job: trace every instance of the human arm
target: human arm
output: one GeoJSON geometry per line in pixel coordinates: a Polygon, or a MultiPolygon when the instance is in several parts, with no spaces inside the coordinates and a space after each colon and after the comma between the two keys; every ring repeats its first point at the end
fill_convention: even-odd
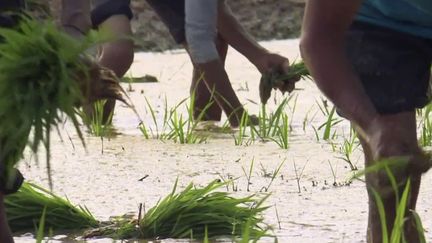
{"type": "Polygon", "coordinates": [[[353,19],[363,0],[311,0],[307,2],[304,20],[300,47],[303,58],[311,73],[314,78],[317,85],[324,94],[342,111],[345,116],[364,130],[368,130],[373,121],[379,118],[377,112],[362,86],[359,78],[354,72],[346,56],[345,47],[345,35],[353,19]]]}
{"type": "Polygon", "coordinates": [[[247,58],[251,63],[255,65],[260,72],[264,73],[276,68],[283,69],[280,71],[287,71],[289,66],[288,59],[277,54],[271,53],[259,44],[241,25],[235,17],[231,10],[227,5],[225,0],[218,0],[218,29],[219,33],[227,42],[231,46],[247,58]]]}

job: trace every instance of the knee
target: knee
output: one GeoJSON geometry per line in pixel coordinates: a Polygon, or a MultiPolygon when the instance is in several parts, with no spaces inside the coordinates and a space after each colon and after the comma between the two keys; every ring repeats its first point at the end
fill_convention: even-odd
{"type": "Polygon", "coordinates": [[[194,26],[186,25],[186,39],[189,49],[190,54],[193,62],[198,63],[206,63],[218,59],[219,57],[218,51],[215,42],[215,34],[212,30],[205,28],[200,28],[200,26],[194,26]]]}
{"type": "Polygon", "coordinates": [[[132,64],[134,59],[134,55],[133,42],[129,40],[120,40],[115,42],[106,44],[102,47],[102,52],[100,57],[100,61],[101,65],[111,69],[115,72],[118,77],[122,77],[129,69],[132,64]]]}

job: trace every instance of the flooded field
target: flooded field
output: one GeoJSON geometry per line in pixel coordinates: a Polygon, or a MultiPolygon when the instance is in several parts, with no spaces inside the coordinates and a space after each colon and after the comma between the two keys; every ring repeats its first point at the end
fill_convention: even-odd
{"type": "MultiPolygon", "coordinates": [[[[261,194],[267,189],[271,195],[266,203],[272,207],[265,212],[265,221],[272,225],[279,242],[365,242],[367,215],[367,197],[364,183],[358,180],[350,181],[355,172],[350,167],[364,168],[360,148],[355,147],[349,155],[350,165],[347,161],[344,145],[350,141],[350,126],[345,120],[330,127],[330,139],[324,140],[325,127],[321,127],[329,117],[319,109],[326,105],[312,81],[304,80],[298,83],[297,89],[289,100],[285,110],[291,125],[288,149],[281,149],[275,141],[258,139],[235,146],[236,131],[229,133],[205,132],[208,137],[204,144],[179,144],[171,140],[145,139],[138,127],[141,120],[128,108],[119,103],[114,116],[116,136],[102,139],[86,134],[86,149],[84,149],[70,124],[60,127],[60,136],[54,136],[52,144],[52,170],[55,193],[67,197],[74,203],[86,206],[99,220],[106,220],[110,217],[138,211],[138,204],[143,203],[147,209],[156,204],[159,199],[170,193],[177,178],[181,188],[193,182],[199,185],[205,185],[215,179],[239,178],[228,189],[235,196],[245,196],[255,193],[261,194]],[[280,165],[281,169],[273,182],[271,175],[280,165]],[[249,185],[246,171],[248,171],[254,161],[249,185]]],[[[138,53],[129,75],[137,77],[149,74],[158,78],[159,83],[142,83],[124,84],[141,118],[149,129],[157,130],[145,99],[153,107],[158,125],[163,123],[165,100],[168,108],[173,107],[189,95],[189,90],[192,68],[187,54],[181,50],[163,53],[138,53]]],[[[260,110],[258,91],[260,74],[246,59],[231,49],[229,53],[226,66],[234,88],[250,113],[258,114],[260,110]]],[[[432,240],[431,225],[432,178],[429,173],[424,178],[419,199],[418,211],[423,220],[428,240],[432,240]]],[[[28,153],[19,166],[28,181],[47,187],[48,183],[42,154],[37,167],[34,156],[28,153]]],[[[263,42],[266,48],[286,56],[293,60],[299,59],[298,40],[263,42]]],[[[275,92],[268,105],[268,112],[272,111],[287,97],[275,92]]],[[[31,235],[16,235],[16,242],[35,242],[31,235]]],[[[57,236],[53,242],[73,242],[73,236],[57,236]]],[[[87,242],[112,242],[112,239],[96,239],[87,242]]],[[[181,105],[179,109],[187,116],[185,105],[181,105]]],[[[163,242],[178,242],[172,239],[163,242]]]]}

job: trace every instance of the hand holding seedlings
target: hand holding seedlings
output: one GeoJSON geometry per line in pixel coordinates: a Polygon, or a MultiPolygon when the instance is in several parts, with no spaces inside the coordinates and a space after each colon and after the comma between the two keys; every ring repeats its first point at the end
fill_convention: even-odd
{"type": "Polygon", "coordinates": [[[281,65],[274,67],[268,71],[263,73],[260,82],[259,87],[261,103],[266,104],[271,95],[272,89],[279,89],[283,93],[287,92],[290,93],[295,89],[295,83],[299,81],[303,77],[308,77],[309,73],[303,62],[300,62],[290,65],[286,62],[281,65]]]}

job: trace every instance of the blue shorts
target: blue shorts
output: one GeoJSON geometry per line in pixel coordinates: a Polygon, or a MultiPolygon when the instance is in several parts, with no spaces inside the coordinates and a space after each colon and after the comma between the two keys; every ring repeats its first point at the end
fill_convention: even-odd
{"type": "Polygon", "coordinates": [[[94,7],[91,12],[91,18],[93,27],[96,28],[106,20],[114,15],[124,15],[131,19],[132,19],[133,15],[132,11],[130,7],[130,0],[93,0],[92,2],[94,7]]]}

